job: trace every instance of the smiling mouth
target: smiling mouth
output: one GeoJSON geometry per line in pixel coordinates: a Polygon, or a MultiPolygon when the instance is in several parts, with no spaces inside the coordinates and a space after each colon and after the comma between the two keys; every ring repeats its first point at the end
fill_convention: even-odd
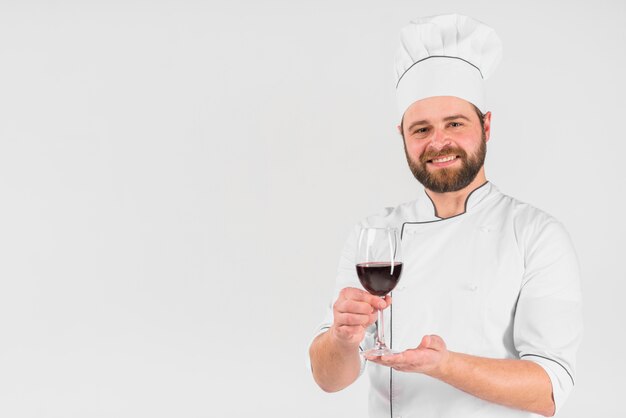
{"type": "Polygon", "coordinates": [[[432,159],[428,160],[429,163],[433,163],[437,164],[449,162],[454,160],[458,158],[458,156],[454,155],[448,155],[450,156],[439,157],[432,159]]]}

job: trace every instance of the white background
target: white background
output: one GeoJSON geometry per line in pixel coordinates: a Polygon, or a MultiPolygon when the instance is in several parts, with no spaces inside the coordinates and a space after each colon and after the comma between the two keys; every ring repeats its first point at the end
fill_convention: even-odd
{"type": "Polygon", "coordinates": [[[493,113],[493,134],[488,146],[487,175],[502,191],[550,212],[567,226],[578,251],[583,275],[586,335],[579,356],[577,385],[560,417],[617,416],[625,368],[623,319],[626,315],[624,298],[624,158],[626,3],[618,0],[494,2],[480,1],[127,1],[0,1],[0,417],[173,417],[246,416],[333,417],[366,415],[367,379],[337,394],[325,394],[314,385],[305,365],[308,344],[331,294],[340,250],[351,226],[369,213],[413,199],[420,188],[407,168],[396,126],[392,67],[400,28],[412,18],[453,11],[470,15],[495,27],[504,44],[504,60],[488,84],[488,104],[493,113]]]}

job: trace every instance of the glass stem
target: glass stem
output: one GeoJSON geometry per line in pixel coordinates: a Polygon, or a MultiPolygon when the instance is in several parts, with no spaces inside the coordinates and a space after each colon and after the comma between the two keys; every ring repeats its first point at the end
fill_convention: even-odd
{"type": "Polygon", "coordinates": [[[379,348],[384,348],[386,347],[385,343],[384,330],[383,309],[378,309],[377,312],[377,336],[376,347],[379,348]]]}

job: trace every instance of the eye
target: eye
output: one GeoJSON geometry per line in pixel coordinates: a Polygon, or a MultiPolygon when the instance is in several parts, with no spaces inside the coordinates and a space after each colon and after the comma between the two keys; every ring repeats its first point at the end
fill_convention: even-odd
{"type": "Polygon", "coordinates": [[[429,128],[427,127],[421,127],[423,128],[418,128],[413,130],[412,135],[419,136],[417,137],[422,137],[426,135],[429,131],[429,128]]]}
{"type": "Polygon", "coordinates": [[[460,127],[464,125],[460,122],[451,122],[449,125],[449,126],[454,127],[460,127]]]}

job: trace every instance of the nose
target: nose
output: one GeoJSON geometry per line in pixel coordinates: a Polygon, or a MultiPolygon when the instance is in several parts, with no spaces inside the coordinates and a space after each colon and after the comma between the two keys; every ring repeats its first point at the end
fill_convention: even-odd
{"type": "Polygon", "coordinates": [[[452,143],[450,139],[443,130],[436,129],[433,134],[431,141],[427,147],[435,151],[439,151],[452,143]]]}

